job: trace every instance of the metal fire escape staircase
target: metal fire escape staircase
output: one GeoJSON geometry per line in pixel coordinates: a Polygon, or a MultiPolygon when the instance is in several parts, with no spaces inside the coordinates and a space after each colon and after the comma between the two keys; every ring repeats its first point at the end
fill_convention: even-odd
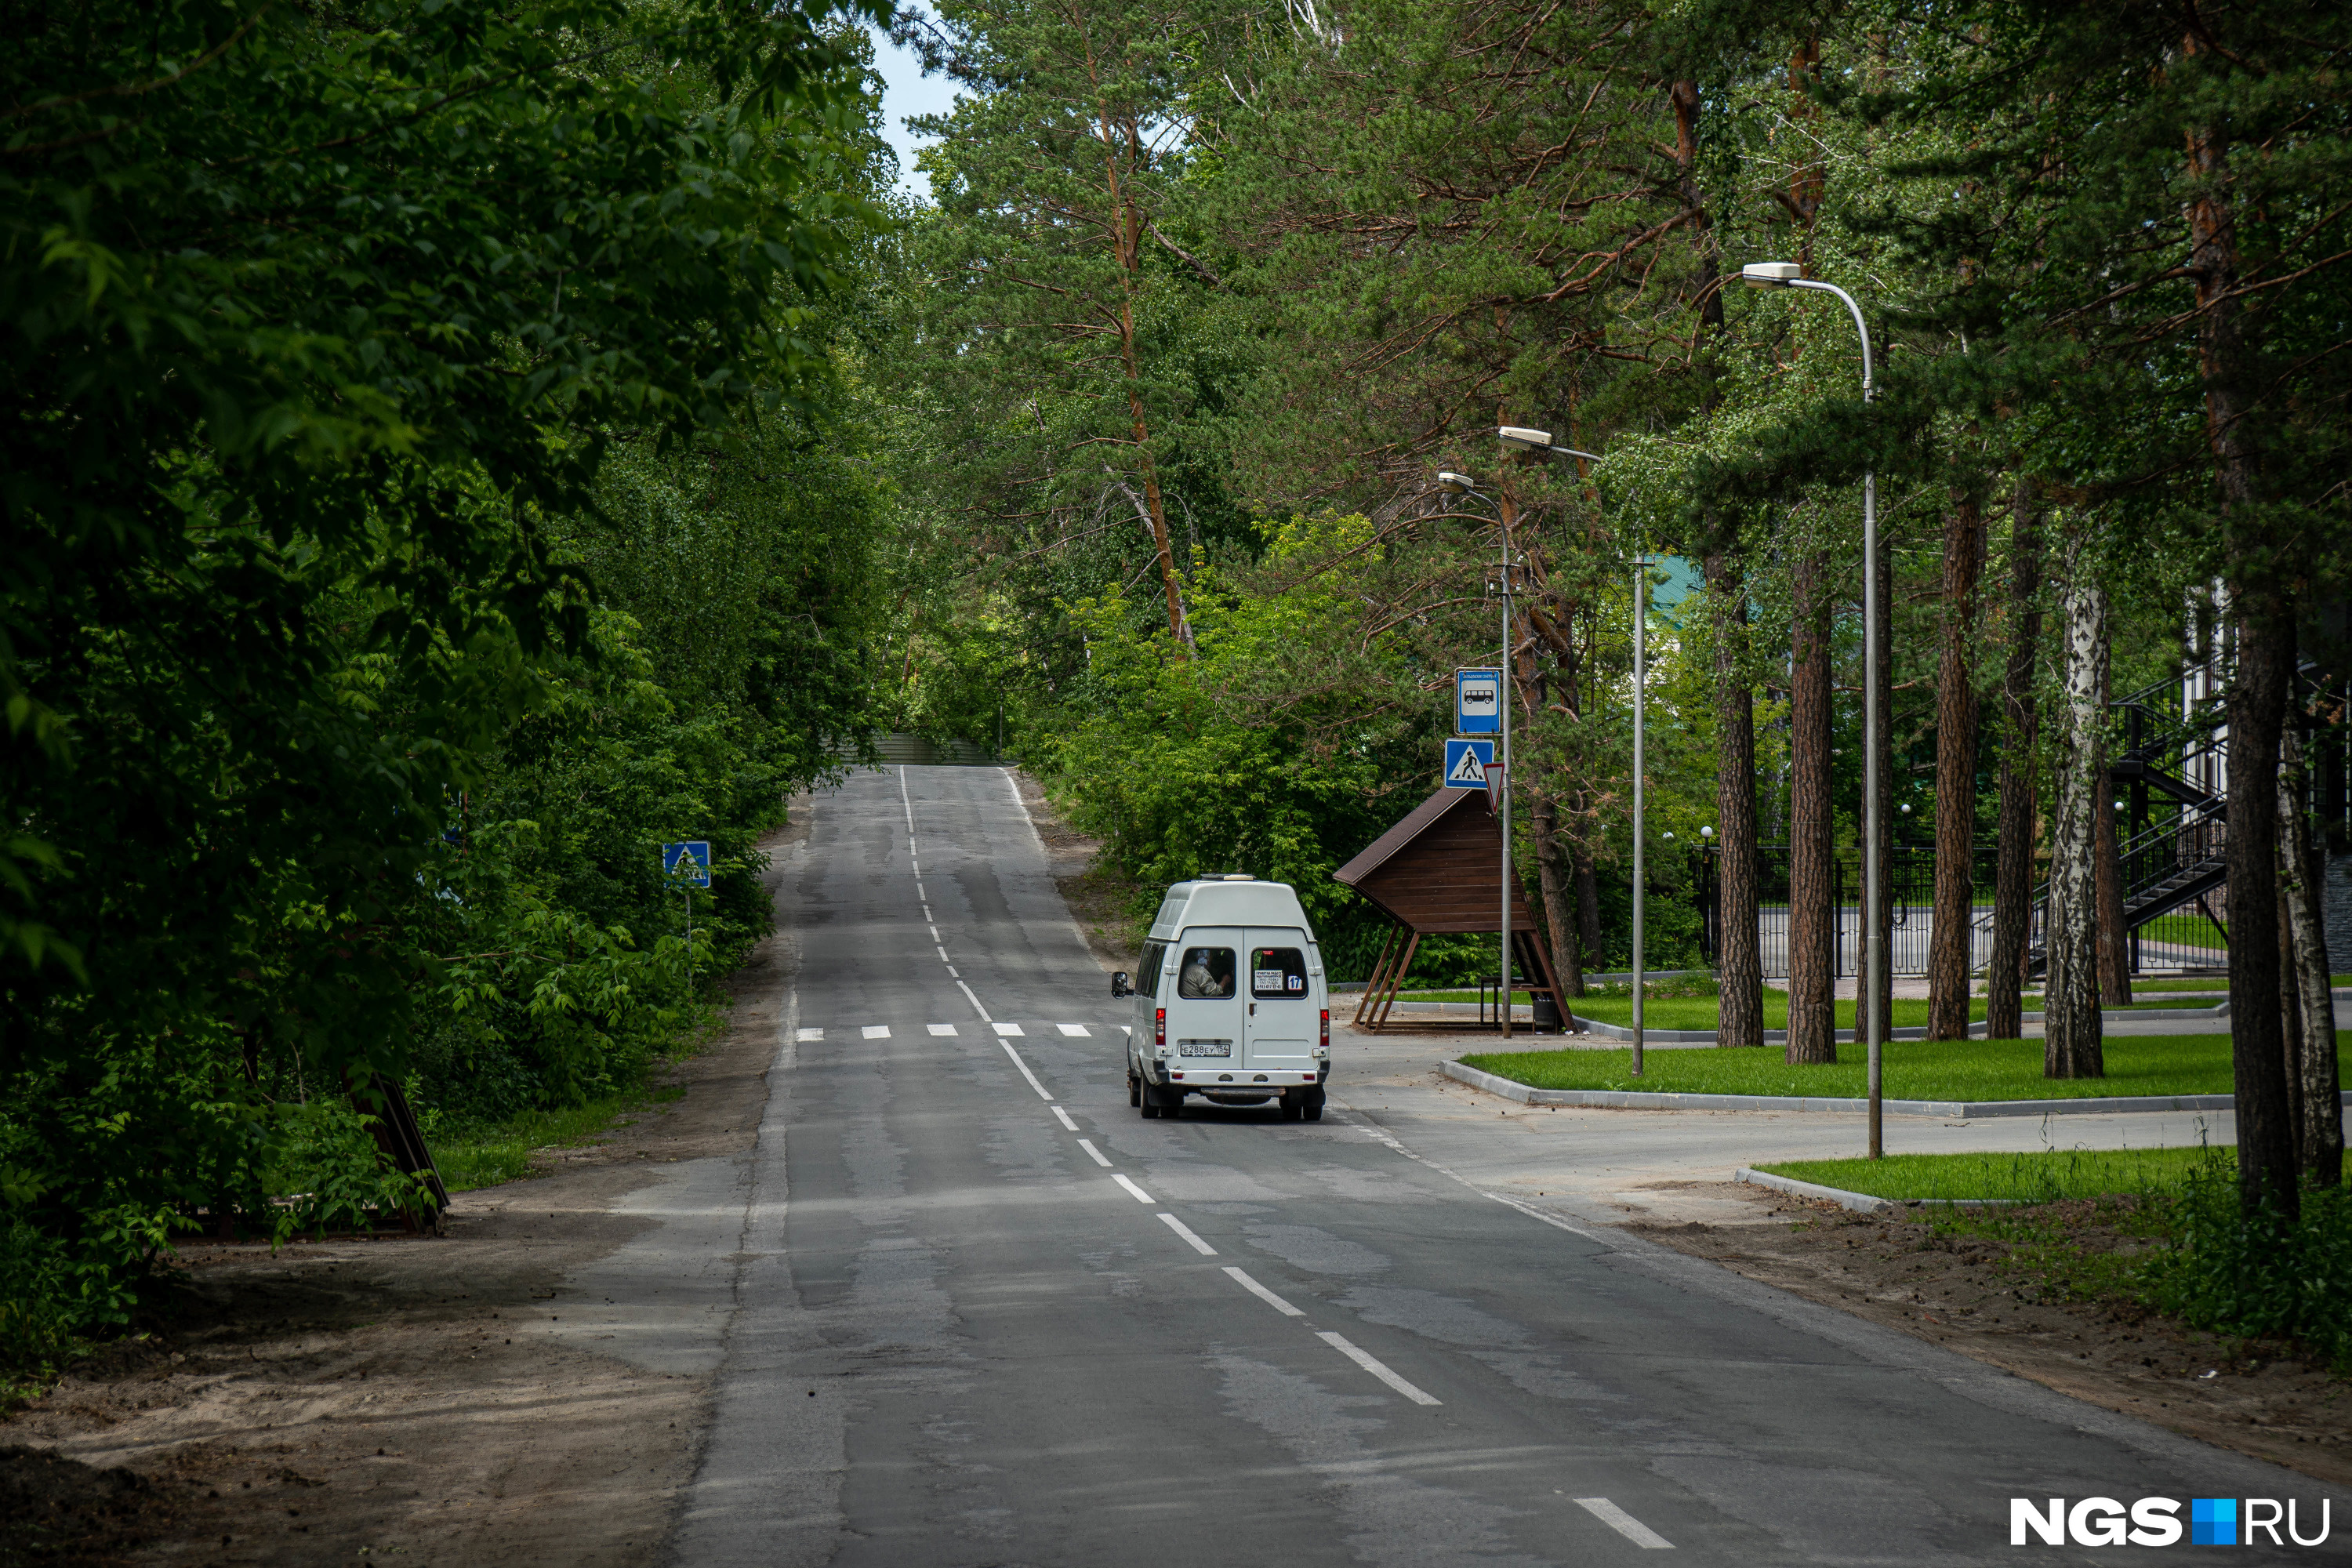
{"type": "MultiPolygon", "coordinates": [[[[2221,765],[2226,748],[2219,704],[2202,704],[2184,713],[2165,710],[2179,703],[2179,683],[2167,680],[2115,701],[2109,707],[2124,718],[2125,745],[2107,768],[2115,784],[2136,788],[2134,820],[2146,823],[2147,791],[2167,796],[2178,809],[2168,821],[2136,827],[2119,847],[2125,929],[2130,934],[2186,906],[2200,904],[2227,942],[2226,929],[2205,900],[2226,884],[2226,795],[2210,792],[2195,780],[2223,777],[2221,765]]],[[[2028,959],[2030,973],[2040,976],[2047,967],[2043,924],[2050,893],[2046,879],[2036,886],[2032,896],[2032,929],[2028,959]]]]}

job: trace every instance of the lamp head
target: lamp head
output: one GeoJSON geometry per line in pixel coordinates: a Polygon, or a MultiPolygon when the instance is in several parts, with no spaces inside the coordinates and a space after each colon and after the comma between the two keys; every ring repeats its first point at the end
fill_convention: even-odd
{"type": "Polygon", "coordinates": [[[1742,278],[1749,286],[1762,288],[1784,287],[1801,277],[1801,265],[1792,262],[1763,262],[1746,264],[1742,269],[1742,278]]]}
{"type": "Polygon", "coordinates": [[[1473,479],[1465,475],[1448,470],[1439,472],[1436,476],[1436,486],[1445,493],[1457,495],[1468,493],[1476,493],[1476,487],[1473,479]]]}
{"type": "Polygon", "coordinates": [[[1703,837],[1710,839],[1716,836],[1716,829],[1711,826],[1704,826],[1700,830],[1703,837]]]}
{"type": "Polygon", "coordinates": [[[1548,450],[1552,445],[1550,433],[1541,429],[1514,426],[1499,426],[1497,432],[1498,439],[1505,447],[1522,450],[1548,450]]]}

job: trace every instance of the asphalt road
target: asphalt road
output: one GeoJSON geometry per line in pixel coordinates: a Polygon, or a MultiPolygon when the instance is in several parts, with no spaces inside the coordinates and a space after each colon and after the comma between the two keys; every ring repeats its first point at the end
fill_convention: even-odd
{"type": "Polygon", "coordinates": [[[731,1279],[707,1305],[726,1321],[714,1428],[670,1551],[680,1564],[1614,1563],[1664,1549],[1705,1563],[1949,1563],[2012,1561],[2010,1499],[2237,1497],[2298,1499],[2306,1533],[2322,1498],[2334,1502],[2335,1541],[2297,1559],[2341,1552],[2352,1510],[2337,1490],[2100,1410],[1539,1204],[1490,1192],[1351,1100],[1343,1066],[1321,1124],[1191,1104],[1181,1121],[1144,1121],[1125,1102],[1119,1007],[1053,889],[1041,847],[1006,773],[991,768],[911,768],[859,775],[817,802],[811,840],[778,900],[801,962],[732,1242],[731,1279]]]}

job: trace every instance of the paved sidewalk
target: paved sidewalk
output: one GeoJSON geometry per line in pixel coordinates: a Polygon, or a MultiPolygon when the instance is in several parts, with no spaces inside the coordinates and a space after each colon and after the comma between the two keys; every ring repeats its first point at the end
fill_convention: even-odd
{"type": "MultiPolygon", "coordinates": [[[[1784,1160],[1859,1156],[1867,1151],[1866,1117],[1856,1112],[1664,1111],[1526,1107],[1441,1078],[1436,1065],[1466,1051],[1496,1050],[1494,1036],[1370,1036],[1335,1027],[1333,1104],[1473,1184],[1571,1217],[1605,1222],[1741,1224],[1760,1221],[1765,1212],[1749,1195],[1726,1187],[1736,1166],[1784,1160]]],[[[2208,1111],[1991,1118],[1967,1121],[1891,1116],[1885,1123],[1885,1146],[1893,1152],[2031,1152],[2046,1147],[2106,1149],[2234,1143],[2234,1113],[2208,1111]]],[[[1526,1042],[1530,1048],[1559,1048],[1558,1037],[1526,1042]]]]}

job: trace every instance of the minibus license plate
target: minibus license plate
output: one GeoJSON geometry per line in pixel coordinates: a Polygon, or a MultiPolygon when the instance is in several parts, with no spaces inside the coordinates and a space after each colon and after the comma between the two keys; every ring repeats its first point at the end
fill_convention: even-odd
{"type": "Polygon", "coordinates": [[[1179,1039],[1179,1056],[1192,1058],[1230,1058],[1232,1051],[1231,1039],[1179,1039]]]}

